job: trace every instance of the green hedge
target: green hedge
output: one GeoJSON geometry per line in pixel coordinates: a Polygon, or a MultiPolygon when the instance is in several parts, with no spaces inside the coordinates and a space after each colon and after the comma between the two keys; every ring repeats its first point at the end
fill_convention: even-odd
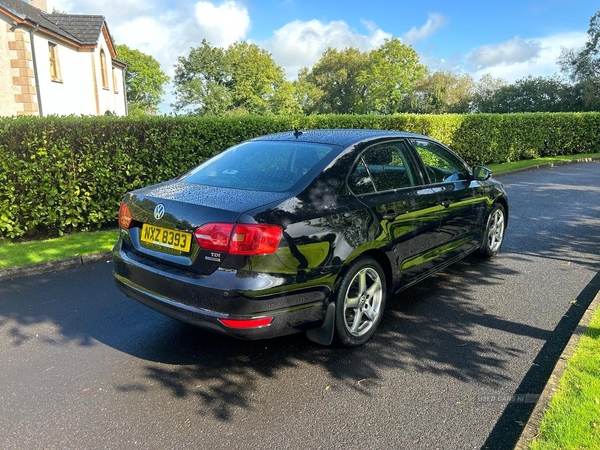
{"type": "Polygon", "coordinates": [[[541,113],[537,114],[485,115],[454,115],[432,116],[425,115],[361,116],[348,115],[328,116],[286,116],[222,118],[209,117],[99,118],[39,118],[25,117],[0,119],[0,236],[11,238],[41,234],[52,235],[79,228],[99,227],[117,220],[119,202],[126,191],[169,179],[185,172],[204,160],[245,139],[269,133],[297,128],[366,128],[404,130],[429,135],[447,144],[472,164],[501,163],[540,156],[596,152],[600,147],[600,113],[541,113]]]}

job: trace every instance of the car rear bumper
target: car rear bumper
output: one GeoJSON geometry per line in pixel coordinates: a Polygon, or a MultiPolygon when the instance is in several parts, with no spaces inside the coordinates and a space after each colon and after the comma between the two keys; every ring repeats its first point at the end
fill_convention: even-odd
{"type": "Polygon", "coordinates": [[[250,276],[233,271],[217,271],[210,275],[200,275],[145,261],[137,260],[135,255],[116,248],[113,252],[114,276],[117,287],[128,296],[161,313],[207,330],[243,339],[264,339],[318,328],[325,318],[329,289],[323,285],[299,290],[285,284],[289,280],[262,274],[250,276]],[[233,328],[225,326],[219,319],[251,320],[265,317],[273,317],[269,325],[257,328],[233,328]]]}

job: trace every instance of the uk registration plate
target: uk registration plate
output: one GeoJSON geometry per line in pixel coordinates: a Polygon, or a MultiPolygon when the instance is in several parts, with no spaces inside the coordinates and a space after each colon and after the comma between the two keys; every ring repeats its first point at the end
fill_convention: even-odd
{"type": "Polygon", "coordinates": [[[168,229],[146,224],[142,225],[141,241],[159,246],[177,250],[184,252],[189,252],[191,245],[192,237],[191,233],[168,229]]]}

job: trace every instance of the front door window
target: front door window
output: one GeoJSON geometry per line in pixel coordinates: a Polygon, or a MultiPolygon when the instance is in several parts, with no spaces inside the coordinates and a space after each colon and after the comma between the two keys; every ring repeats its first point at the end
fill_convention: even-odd
{"type": "Polygon", "coordinates": [[[441,183],[462,180],[468,180],[469,174],[464,164],[450,152],[443,147],[433,142],[422,140],[413,140],[412,143],[420,157],[426,170],[427,175],[431,183],[441,183]]]}

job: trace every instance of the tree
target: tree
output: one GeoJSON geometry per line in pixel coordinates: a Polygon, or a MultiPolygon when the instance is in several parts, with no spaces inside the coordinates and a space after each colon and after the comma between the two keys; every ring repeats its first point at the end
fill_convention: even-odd
{"type": "Polygon", "coordinates": [[[591,18],[588,31],[588,39],[586,43],[582,48],[576,49],[567,49],[563,48],[558,61],[562,71],[568,75],[572,81],[577,82],[577,87],[583,95],[582,101],[585,109],[597,108],[600,103],[600,8],[591,18]]]}
{"type": "Polygon", "coordinates": [[[352,47],[340,51],[334,48],[328,48],[310,70],[304,68],[299,71],[297,89],[301,88],[304,95],[313,95],[313,98],[303,98],[302,105],[311,105],[305,112],[314,112],[326,114],[349,114],[358,112],[358,107],[364,100],[366,89],[363,83],[359,81],[360,74],[367,69],[369,61],[368,54],[352,47]]]}
{"type": "Polygon", "coordinates": [[[310,71],[307,67],[304,67],[299,70],[297,79],[293,83],[294,92],[293,94],[296,101],[300,106],[305,114],[317,113],[320,104],[320,101],[324,94],[324,91],[316,86],[310,79],[309,75],[310,71]]]}
{"type": "Polygon", "coordinates": [[[242,43],[237,42],[231,45],[226,51],[226,55],[230,62],[232,70],[231,75],[234,106],[255,114],[280,113],[290,113],[292,109],[299,113],[299,107],[294,105],[292,84],[286,81],[284,69],[275,63],[270,53],[254,44],[242,43]]]}
{"type": "Polygon", "coordinates": [[[359,106],[360,112],[365,113],[372,113],[389,114],[402,111],[404,100],[413,90],[416,84],[423,80],[429,71],[419,60],[418,54],[412,47],[401,43],[398,38],[387,39],[383,45],[368,54],[368,64],[361,72],[357,82],[364,86],[365,94],[363,104],[359,106]]]}
{"type": "Polygon", "coordinates": [[[496,84],[496,89],[490,90],[489,85],[485,101],[477,100],[477,112],[496,113],[541,112],[561,112],[589,110],[589,106],[585,104],[584,99],[586,92],[581,84],[572,85],[555,75],[550,77],[539,76],[535,77],[529,76],[518,80],[512,84],[496,84]]]}
{"type": "Polygon", "coordinates": [[[563,48],[559,60],[560,68],[569,75],[573,81],[579,81],[598,80],[600,77],[600,9],[599,9],[590,20],[588,32],[588,40],[582,48],[578,49],[567,49],[563,48]]]}
{"type": "Polygon", "coordinates": [[[518,80],[513,84],[502,87],[495,93],[495,110],[490,112],[506,113],[527,112],[556,112],[576,110],[581,109],[576,105],[572,104],[571,85],[563,81],[556,76],[552,77],[533,77],[529,76],[518,80]]]}
{"type": "Polygon", "coordinates": [[[406,97],[406,103],[404,110],[408,112],[431,114],[458,113],[469,113],[475,90],[475,82],[469,74],[457,75],[450,72],[438,71],[429,75],[415,85],[413,93],[406,97]]]}
{"type": "Polygon", "coordinates": [[[191,49],[188,57],[179,57],[175,69],[174,81],[176,101],[173,105],[176,110],[194,114],[211,115],[236,114],[275,114],[300,112],[300,107],[294,98],[294,88],[285,78],[284,70],[274,62],[271,54],[254,44],[236,42],[225,49],[212,46],[204,39],[201,46],[191,49]]]}
{"type": "Polygon", "coordinates": [[[175,67],[175,74],[173,82],[175,87],[175,94],[177,101],[173,105],[176,111],[185,111],[196,114],[219,115],[232,108],[233,102],[231,88],[231,68],[225,55],[225,50],[218,47],[213,47],[204,39],[199,47],[191,48],[187,58],[180,56],[175,67]]]}
{"type": "Polygon", "coordinates": [[[569,111],[600,111],[600,94],[598,84],[592,81],[588,81],[586,82],[582,82],[576,83],[572,86],[569,99],[568,98],[569,104],[574,105],[569,111]]]}
{"type": "Polygon", "coordinates": [[[282,114],[289,115],[302,113],[302,107],[299,101],[296,85],[291,82],[285,81],[276,87],[274,95],[271,101],[273,110],[278,114],[282,114]]]}
{"type": "Polygon", "coordinates": [[[310,69],[304,68],[299,71],[296,92],[305,112],[330,113],[338,114],[371,113],[387,114],[401,111],[404,98],[409,95],[413,88],[427,73],[427,68],[419,62],[418,54],[409,46],[404,45],[397,39],[389,39],[381,46],[369,52],[362,52],[358,49],[351,47],[341,50],[328,48],[314,66],[310,69]]]}
{"type": "Polygon", "coordinates": [[[129,115],[143,114],[156,114],[164,92],[164,85],[169,82],[169,77],[160,69],[160,63],[151,56],[122,44],[116,46],[117,53],[117,57],[128,65],[125,71],[125,80],[129,115]]]}
{"type": "Polygon", "coordinates": [[[493,111],[495,107],[495,100],[494,95],[502,87],[507,85],[507,82],[503,79],[499,78],[495,78],[489,73],[482,76],[480,80],[476,83],[472,106],[472,110],[475,112],[487,113],[493,111]]]}

